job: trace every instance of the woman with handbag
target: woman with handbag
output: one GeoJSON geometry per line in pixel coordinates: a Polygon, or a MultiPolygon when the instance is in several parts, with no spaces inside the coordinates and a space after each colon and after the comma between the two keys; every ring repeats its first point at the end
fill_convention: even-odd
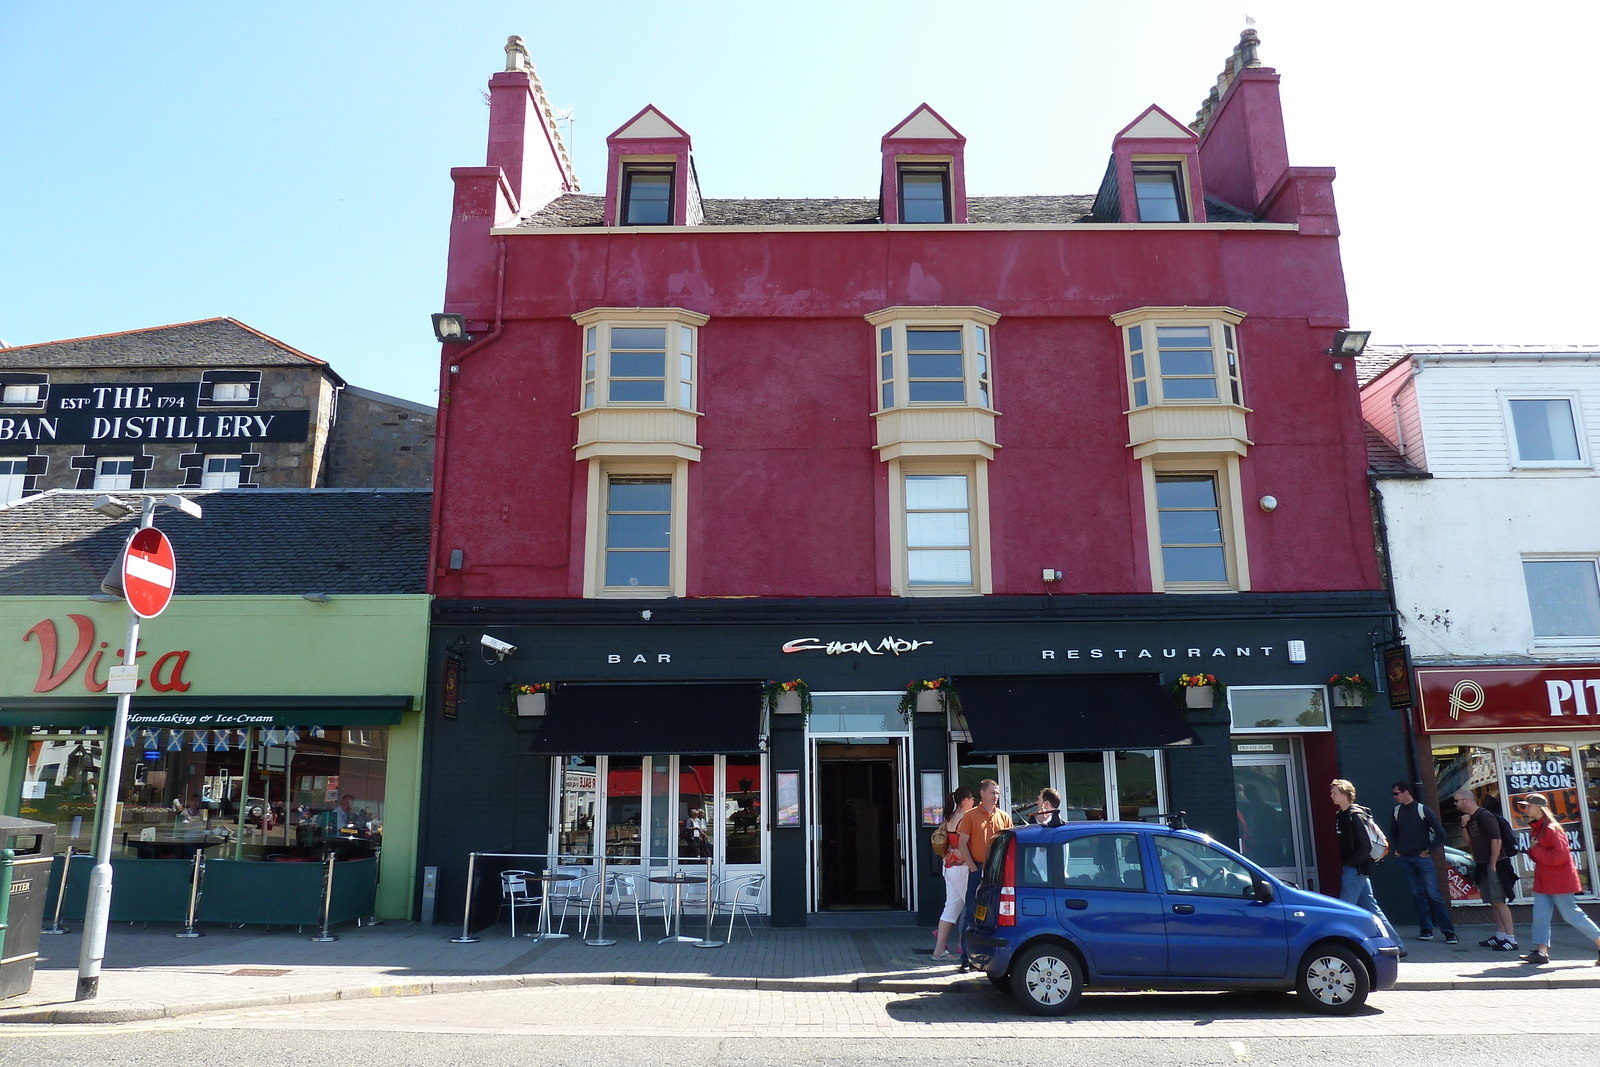
{"type": "MultiPolygon", "coordinates": [[[[944,840],[943,873],[946,889],[945,905],[938,924],[936,942],[932,958],[937,961],[959,959],[961,951],[959,943],[953,953],[947,945],[952,930],[956,929],[964,908],[969,871],[961,859],[958,847],[960,835],[957,829],[963,817],[974,805],[974,796],[970,787],[960,786],[951,794],[945,809],[946,818],[934,835],[936,853],[941,834],[944,840]]],[[[956,941],[960,941],[959,930],[956,941]]]]}
{"type": "Polygon", "coordinates": [[[1534,950],[1521,958],[1537,966],[1548,963],[1553,911],[1559,910],[1565,921],[1600,947],[1600,928],[1575,904],[1574,897],[1582,888],[1570,849],[1566,830],[1550,815],[1548,800],[1544,794],[1535,793],[1523,798],[1522,807],[1532,821],[1529,827],[1530,844],[1526,851],[1535,866],[1532,938],[1534,950]]]}

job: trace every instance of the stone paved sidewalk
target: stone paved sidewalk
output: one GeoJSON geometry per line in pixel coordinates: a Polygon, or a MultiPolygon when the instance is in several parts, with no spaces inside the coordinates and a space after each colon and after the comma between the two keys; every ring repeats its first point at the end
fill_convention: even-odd
{"type": "MultiPolygon", "coordinates": [[[[730,944],[712,950],[685,943],[658,945],[659,923],[638,941],[632,928],[609,930],[619,941],[612,947],[590,947],[577,937],[536,943],[525,937],[512,940],[506,926],[485,930],[476,944],[454,944],[452,928],[398,923],[335,929],[340,941],[319,945],[310,941],[311,930],[203,927],[205,938],[177,939],[175,925],[113,926],[98,1000],[75,1005],[78,934],[41,937],[41,958],[32,991],[0,1006],[0,1022],[104,1023],[156,1019],[213,1011],[347,999],[504,989],[539,985],[628,984],[839,992],[938,992],[985,988],[985,980],[930,960],[931,931],[913,928],[736,930],[730,944]]],[[[1400,989],[1600,988],[1594,949],[1565,927],[1557,931],[1553,963],[1538,969],[1475,944],[1487,929],[1464,925],[1462,945],[1412,941],[1400,972],[1400,989]]]]}

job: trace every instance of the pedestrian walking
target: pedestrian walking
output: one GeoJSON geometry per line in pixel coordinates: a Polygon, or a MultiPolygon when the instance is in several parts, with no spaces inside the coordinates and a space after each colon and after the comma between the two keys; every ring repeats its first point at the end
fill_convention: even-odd
{"type": "Polygon", "coordinates": [[[943,862],[943,875],[945,883],[945,903],[937,928],[936,942],[932,958],[936,960],[957,959],[962,953],[960,927],[964,909],[970,872],[963,861],[959,846],[961,839],[959,828],[962,818],[975,804],[972,789],[962,785],[950,794],[941,828],[945,831],[947,844],[943,862]],[[948,950],[948,940],[952,931],[956,932],[958,944],[955,954],[948,950]]]}
{"type": "MultiPolygon", "coordinates": [[[[990,843],[999,832],[1012,828],[1013,824],[1009,814],[998,809],[999,787],[997,781],[986,779],[979,784],[979,803],[963,816],[958,827],[960,838],[958,848],[962,862],[969,873],[965,896],[965,915],[972,916],[981,868],[988,858],[990,843]]],[[[961,964],[964,971],[971,968],[963,937],[961,964]]]]}
{"type": "Polygon", "coordinates": [[[1502,850],[1502,841],[1499,823],[1492,812],[1478,805],[1471,789],[1463,788],[1454,793],[1455,804],[1462,815],[1462,825],[1470,841],[1474,859],[1474,879],[1482,900],[1490,905],[1496,926],[1496,934],[1480,942],[1482,946],[1497,951],[1515,951],[1517,947],[1512,916],[1506,900],[1505,888],[1497,870],[1502,850]]]}
{"type": "Polygon", "coordinates": [[[1392,788],[1395,806],[1390,823],[1390,841],[1411,890],[1419,924],[1419,940],[1432,940],[1435,924],[1441,929],[1447,944],[1457,944],[1458,939],[1449,908],[1440,891],[1433,855],[1445,845],[1446,837],[1439,817],[1415,798],[1410,782],[1396,781],[1392,788]]]}
{"type": "Polygon", "coordinates": [[[1335,830],[1339,842],[1342,867],[1340,898],[1374,913],[1399,948],[1401,957],[1408,955],[1404,943],[1397,930],[1381,909],[1373,892],[1369,876],[1373,863],[1382,855],[1374,856],[1375,843],[1365,827],[1372,819],[1370,810],[1356,805],[1356,787],[1348,780],[1334,779],[1330,787],[1330,797],[1336,807],[1335,830]]]}
{"type": "MultiPolygon", "coordinates": [[[[1521,958],[1530,964],[1541,965],[1549,962],[1552,912],[1558,910],[1565,921],[1600,947],[1600,927],[1576,905],[1574,897],[1582,888],[1572,856],[1566,830],[1551,816],[1547,796],[1536,793],[1523,798],[1522,805],[1525,814],[1533,820],[1529,827],[1530,843],[1527,853],[1534,863],[1533,950],[1521,958]]],[[[1595,964],[1600,967],[1600,952],[1595,964]]]]}

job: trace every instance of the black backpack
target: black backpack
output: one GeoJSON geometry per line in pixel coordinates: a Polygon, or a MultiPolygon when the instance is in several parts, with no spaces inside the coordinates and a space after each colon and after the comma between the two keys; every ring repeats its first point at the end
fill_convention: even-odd
{"type": "Polygon", "coordinates": [[[1507,819],[1497,813],[1491,812],[1498,825],[1502,848],[1501,855],[1508,858],[1518,855],[1520,851],[1514,829],[1507,819]]]}

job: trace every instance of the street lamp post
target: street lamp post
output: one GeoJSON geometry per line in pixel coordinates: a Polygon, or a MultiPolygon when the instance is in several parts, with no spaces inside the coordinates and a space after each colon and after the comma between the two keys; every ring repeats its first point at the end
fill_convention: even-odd
{"type": "MultiPolygon", "coordinates": [[[[103,758],[99,820],[95,842],[95,862],[89,881],[75,1001],[84,1001],[96,998],[108,929],[112,884],[111,850],[120,785],[122,755],[136,677],[136,660],[141,616],[130,604],[128,632],[123,652],[122,671],[113,726],[103,758]]],[[[95,509],[114,518],[126,517],[133,509],[113,497],[105,496],[96,499],[95,509]]],[[[197,518],[202,514],[198,504],[173,494],[162,502],[197,518]]],[[[138,530],[152,528],[157,500],[153,497],[144,497],[138,530]]],[[[121,573],[121,558],[112,573],[121,573]]]]}

